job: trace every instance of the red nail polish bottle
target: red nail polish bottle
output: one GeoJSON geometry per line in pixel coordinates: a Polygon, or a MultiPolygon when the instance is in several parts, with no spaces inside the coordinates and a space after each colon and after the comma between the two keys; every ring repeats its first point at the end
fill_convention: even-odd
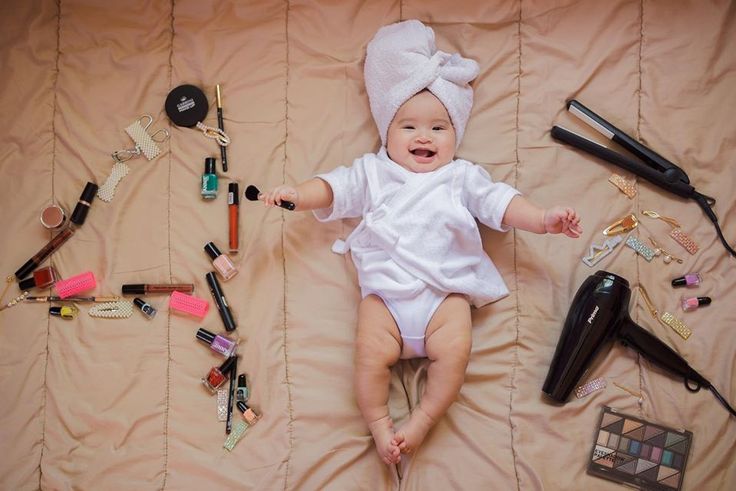
{"type": "Polygon", "coordinates": [[[228,379],[227,375],[236,363],[237,355],[229,358],[218,367],[212,367],[206,377],[202,379],[202,382],[207,389],[213,394],[215,394],[218,388],[228,379]]]}

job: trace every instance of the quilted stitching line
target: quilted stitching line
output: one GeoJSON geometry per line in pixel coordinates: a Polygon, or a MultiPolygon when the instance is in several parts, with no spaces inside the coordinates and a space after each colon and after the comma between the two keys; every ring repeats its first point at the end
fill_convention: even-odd
{"type": "MultiPolygon", "coordinates": [[[[516,230],[513,230],[513,253],[515,301],[516,305],[515,320],[515,332],[513,363],[511,373],[509,395],[509,411],[508,415],[511,452],[514,471],[517,482],[517,490],[520,490],[520,480],[517,462],[517,452],[515,446],[515,426],[512,415],[513,411],[513,401],[516,379],[516,375],[519,359],[520,313],[518,260],[518,243],[516,230]]],[[[518,7],[519,11],[517,21],[518,55],[516,100],[515,129],[515,154],[514,177],[514,187],[518,187],[518,175],[520,162],[519,153],[519,128],[522,68],[522,40],[521,36],[522,14],[522,0],[518,1],[518,7]]]]}
{"type": "MultiPolygon", "coordinates": [[[[289,447],[286,459],[286,465],[284,479],[284,490],[288,489],[290,466],[294,443],[294,422],[291,386],[289,374],[288,339],[287,308],[287,273],[285,249],[285,212],[281,209],[281,246],[283,281],[283,345],[285,378],[287,394],[289,420],[287,424],[288,440],[289,447]]],[[[282,182],[286,182],[286,168],[288,152],[288,146],[289,96],[289,24],[290,2],[286,0],[286,6],[284,24],[285,46],[285,61],[284,124],[284,151],[282,169],[282,182]]]]}
{"type": "MultiPolygon", "coordinates": [[[[57,9],[56,50],[54,79],[53,82],[53,98],[51,120],[52,157],[51,162],[51,191],[52,201],[55,201],[55,173],[56,151],[56,131],[55,120],[57,104],[59,69],[60,49],[61,27],[61,0],[56,1],[57,9]]],[[[39,470],[39,481],[38,488],[42,489],[43,468],[42,464],[44,455],[46,428],[46,404],[48,389],[47,383],[49,348],[50,326],[50,315],[47,314],[46,337],[46,341],[42,390],[41,413],[42,411],[41,434],[41,447],[38,466],[39,470]]],[[[50,259],[50,263],[53,267],[53,254],[50,259]]]]}
{"type": "MultiPolygon", "coordinates": [[[[166,368],[165,407],[163,429],[163,436],[164,440],[163,447],[163,478],[161,486],[161,491],[166,488],[168,476],[169,438],[168,432],[169,426],[170,402],[171,372],[171,313],[169,308],[167,315],[166,344],[167,355],[166,368]]],[[[173,283],[172,274],[171,241],[171,188],[172,166],[172,152],[170,150],[167,155],[168,165],[167,216],[167,228],[169,281],[173,283]]],[[[175,18],[174,14],[175,4],[175,0],[171,0],[170,7],[170,46],[168,62],[168,87],[172,90],[173,74],[173,58],[175,27],[175,18]]],[[[171,132],[171,124],[169,121],[169,132],[171,132]]]]}

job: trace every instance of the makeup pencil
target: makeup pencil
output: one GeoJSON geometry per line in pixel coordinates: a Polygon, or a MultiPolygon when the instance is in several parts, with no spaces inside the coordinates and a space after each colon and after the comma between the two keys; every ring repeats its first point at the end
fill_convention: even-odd
{"type": "Polygon", "coordinates": [[[230,373],[228,395],[226,427],[226,434],[230,434],[232,427],[232,418],[234,402],[234,396],[237,368],[237,357],[236,355],[230,373]]]}
{"type": "MultiPolygon", "coordinates": [[[[220,130],[224,133],[224,126],[222,106],[222,101],[220,87],[218,83],[216,86],[216,94],[217,112],[218,126],[220,130]]],[[[223,172],[227,172],[228,170],[226,147],[221,145],[220,145],[222,165],[223,172]]]]}

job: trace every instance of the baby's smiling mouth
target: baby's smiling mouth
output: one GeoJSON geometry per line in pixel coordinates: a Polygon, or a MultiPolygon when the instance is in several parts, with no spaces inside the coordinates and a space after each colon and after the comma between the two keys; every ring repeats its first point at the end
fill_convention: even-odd
{"type": "Polygon", "coordinates": [[[427,158],[431,158],[437,153],[433,151],[428,149],[422,148],[417,148],[409,151],[409,152],[418,157],[427,158]]]}

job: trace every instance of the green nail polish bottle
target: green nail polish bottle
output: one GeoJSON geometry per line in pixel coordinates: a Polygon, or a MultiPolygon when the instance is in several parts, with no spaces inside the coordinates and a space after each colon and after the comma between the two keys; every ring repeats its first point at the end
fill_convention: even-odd
{"type": "Polygon", "coordinates": [[[209,157],[205,159],[205,168],[204,173],[202,176],[202,180],[201,195],[203,199],[215,199],[217,195],[218,183],[218,179],[216,173],[216,158],[209,157]]]}

